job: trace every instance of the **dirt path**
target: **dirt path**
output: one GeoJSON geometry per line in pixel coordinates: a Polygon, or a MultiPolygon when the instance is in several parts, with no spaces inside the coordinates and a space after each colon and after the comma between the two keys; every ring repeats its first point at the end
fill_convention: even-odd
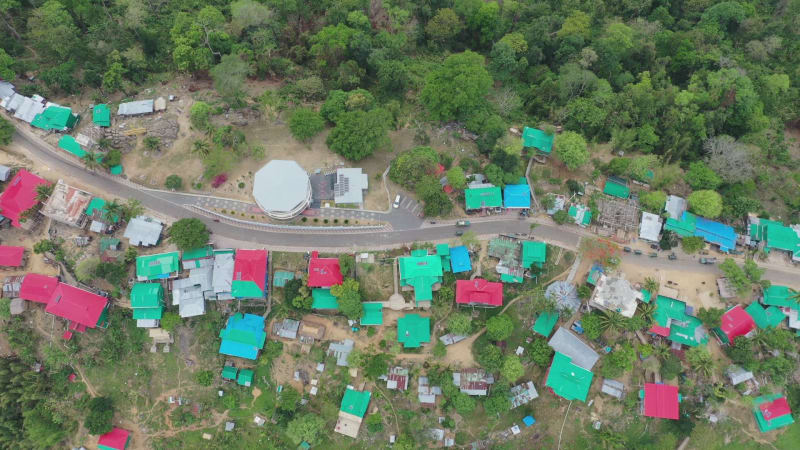
{"type": "Polygon", "coordinates": [[[74,365],[73,367],[81,378],[86,386],[88,391],[92,397],[98,397],[99,395],[94,387],[78,365],[74,365]]]}

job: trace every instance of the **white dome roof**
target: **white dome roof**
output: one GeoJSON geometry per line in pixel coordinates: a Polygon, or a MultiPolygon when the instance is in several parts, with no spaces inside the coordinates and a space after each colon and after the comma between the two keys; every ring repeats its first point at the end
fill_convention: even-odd
{"type": "Polygon", "coordinates": [[[253,195],[258,205],[268,213],[273,212],[278,214],[285,213],[296,215],[309,205],[311,194],[311,187],[309,178],[305,170],[294,161],[286,160],[271,160],[254,174],[253,195]]]}

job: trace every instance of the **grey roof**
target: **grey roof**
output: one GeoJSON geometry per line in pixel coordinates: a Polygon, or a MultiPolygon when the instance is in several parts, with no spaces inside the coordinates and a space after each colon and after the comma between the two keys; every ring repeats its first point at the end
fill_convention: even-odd
{"type": "Polygon", "coordinates": [[[157,319],[137,319],[137,325],[135,325],[139,328],[156,328],[159,326],[159,322],[161,322],[157,319]]]}
{"type": "Polygon", "coordinates": [[[665,210],[668,214],[670,218],[677,220],[681,220],[683,212],[687,210],[687,204],[684,198],[672,195],[669,195],[666,202],[665,206],[665,210]]]}
{"type": "Polygon", "coordinates": [[[14,85],[8,82],[4,81],[0,81],[0,100],[2,100],[11,97],[15,92],[14,85]]]}
{"type": "Polygon", "coordinates": [[[288,339],[296,339],[300,323],[299,321],[287,318],[280,322],[276,322],[273,327],[273,333],[281,337],[288,339]]]}
{"type": "Polygon", "coordinates": [[[528,381],[528,382],[515,386],[510,389],[510,395],[511,407],[512,409],[528,403],[532,400],[538,398],[538,394],[532,381],[528,381]]]}
{"type": "Polygon", "coordinates": [[[368,175],[363,173],[361,168],[341,168],[337,170],[336,178],[336,182],[334,186],[334,195],[335,203],[340,204],[359,204],[363,203],[363,191],[368,188],[368,175]]]}
{"type": "Polygon", "coordinates": [[[621,400],[623,395],[624,390],[624,386],[621,382],[611,379],[604,379],[601,389],[602,392],[621,400]]]}
{"type": "Polygon", "coordinates": [[[4,165],[0,165],[0,181],[7,181],[10,177],[12,169],[9,167],[4,165]]]}
{"type": "Polygon", "coordinates": [[[288,160],[271,160],[254,174],[253,195],[260,207],[266,211],[288,212],[293,210],[310,197],[311,189],[308,173],[294,161],[288,160]]]}
{"type": "Polygon", "coordinates": [[[213,296],[212,273],[213,268],[210,266],[202,266],[204,267],[194,268],[189,271],[189,277],[175,280],[173,282],[173,305],[179,305],[179,315],[184,318],[202,315],[205,313],[205,299],[213,296]]]}
{"type": "Polygon", "coordinates": [[[441,386],[430,386],[428,378],[425,376],[420,376],[418,379],[418,398],[421,403],[434,404],[436,399],[436,395],[442,395],[441,386]]]}
{"type": "Polygon", "coordinates": [[[346,367],[349,365],[347,360],[349,355],[353,350],[354,346],[354,341],[347,339],[340,342],[331,342],[328,351],[328,355],[334,355],[337,359],[337,366],[341,366],[346,367]]]}
{"type": "Polygon", "coordinates": [[[639,237],[642,239],[653,242],[657,242],[659,239],[659,235],[663,224],[660,216],[646,212],[642,212],[642,217],[639,230],[639,237]]]}
{"type": "Polygon", "coordinates": [[[730,379],[732,384],[736,385],[754,378],[754,374],[736,365],[730,365],[726,370],[726,374],[730,379]]]}
{"type": "Polygon", "coordinates": [[[565,196],[561,195],[554,195],[554,203],[552,208],[546,210],[547,214],[552,216],[557,212],[565,208],[566,200],[565,196]]]}
{"type": "Polygon", "coordinates": [[[128,238],[131,245],[142,246],[153,246],[157,245],[159,239],[163,228],[163,224],[157,220],[146,216],[139,216],[130,220],[126,228],[123,237],[128,238]]]}
{"type": "Polygon", "coordinates": [[[154,101],[151,99],[147,100],[143,100],[124,103],[121,103],[118,108],[118,115],[131,115],[148,114],[154,112],[154,101]]]}
{"type": "Polygon", "coordinates": [[[28,123],[31,123],[37,115],[43,113],[46,107],[44,103],[38,100],[39,96],[33,96],[36,98],[30,98],[15,94],[10,101],[12,106],[7,109],[11,110],[15,110],[14,117],[28,123]]]}
{"type": "Polygon", "coordinates": [[[451,345],[461,341],[467,338],[467,336],[461,335],[457,335],[450,333],[449,333],[439,337],[439,340],[445,345],[451,345]]]}
{"type": "Polygon", "coordinates": [[[601,273],[589,302],[592,306],[619,313],[625,317],[630,318],[634,315],[639,301],[643,299],[643,295],[641,291],[634,289],[628,280],[620,277],[611,277],[601,273]]]}
{"type": "Polygon", "coordinates": [[[557,303],[559,309],[568,311],[572,313],[576,312],[580,306],[581,302],[578,296],[576,287],[571,283],[564,281],[556,281],[548,286],[545,292],[545,297],[554,301],[557,303]]]}
{"type": "Polygon", "coordinates": [[[554,334],[548,343],[554,350],[570,357],[573,363],[587,370],[591,370],[599,358],[599,356],[591,347],[565,328],[559,327],[554,334]]]}
{"type": "Polygon", "coordinates": [[[215,252],[214,257],[212,284],[213,290],[217,295],[217,300],[221,300],[232,299],[231,293],[234,267],[234,252],[215,252]]]}
{"type": "Polygon", "coordinates": [[[108,227],[105,223],[100,221],[94,220],[92,220],[90,226],[89,230],[96,233],[101,233],[105,231],[108,227]]]}
{"type": "Polygon", "coordinates": [[[26,310],[27,304],[23,299],[19,298],[15,298],[10,301],[9,307],[9,311],[11,315],[16,315],[20,314],[26,310]]]}

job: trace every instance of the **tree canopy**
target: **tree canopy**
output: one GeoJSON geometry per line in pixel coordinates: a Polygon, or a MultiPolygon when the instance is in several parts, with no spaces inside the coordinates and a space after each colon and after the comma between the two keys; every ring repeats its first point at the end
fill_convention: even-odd
{"type": "Polygon", "coordinates": [[[444,121],[462,118],[475,109],[481,107],[484,103],[493,79],[484,66],[484,57],[477,53],[468,50],[464,52],[451,55],[446,58],[443,65],[429,73],[425,80],[425,85],[420,94],[420,101],[427,107],[432,119],[444,121]]]}
{"type": "Polygon", "coordinates": [[[209,242],[210,233],[206,226],[201,220],[193,218],[186,218],[176,221],[168,230],[168,234],[170,241],[174,243],[180,250],[184,251],[199,248],[205,245],[209,242]]]}

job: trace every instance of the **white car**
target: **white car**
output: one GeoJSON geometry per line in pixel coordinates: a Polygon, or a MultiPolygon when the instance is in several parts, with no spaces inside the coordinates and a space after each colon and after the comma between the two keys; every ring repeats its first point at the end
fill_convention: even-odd
{"type": "Polygon", "coordinates": [[[395,199],[393,204],[393,208],[397,208],[400,206],[401,196],[398,194],[395,199]]]}

